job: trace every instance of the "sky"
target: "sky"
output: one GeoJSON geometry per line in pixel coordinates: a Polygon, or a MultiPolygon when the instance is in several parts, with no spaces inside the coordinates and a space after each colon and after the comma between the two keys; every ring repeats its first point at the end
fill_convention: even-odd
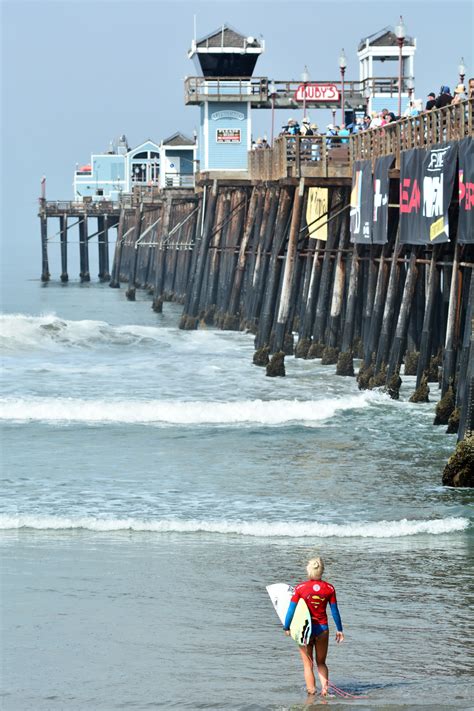
{"type": "MultiPolygon", "coordinates": [[[[278,80],[299,80],[306,64],[312,81],[338,79],[338,56],[343,46],[348,62],[345,78],[358,80],[357,46],[360,39],[398,21],[402,13],[408,34],[418,39],[415,66],[415,97],[424,98],[429,91],[437,92],[442,83],[454,87],[458,80],[457,68],[463,55],[468,76],[474,76],[473,37],[474,0],[412,0],[408,2],[377,1],[257,0],[250,2],[231,0],[121,0],[0,0],[2,41],[1,104],[2,175],[1,180],[1,253],[3,269],[34,278],[40,275],[40,238],[37,205],[41,175],[46,175],[48,199],[72,199],[72,178],[76,163],[88,163],[91,153],[107,149],[109,142],[125,132],[131,147],[149,138],[158,142],[178,130],[191,136],[198,123],[198,108],[184,106],[183,79],[196,73],[187,51],[193,38],[195,15],[198,37],[204,36],[227,22],[245,35],[263,36],[267,48],[258,61],[255,74],[278,80]]],[[[254,135],[270,134],[270,111],[255,111],[254,135]]],[[[59,247],[51,244],[53,277],[58,278],[59,247]]],[[[282,111],[276,120],[289,118],[282,111]]]]}

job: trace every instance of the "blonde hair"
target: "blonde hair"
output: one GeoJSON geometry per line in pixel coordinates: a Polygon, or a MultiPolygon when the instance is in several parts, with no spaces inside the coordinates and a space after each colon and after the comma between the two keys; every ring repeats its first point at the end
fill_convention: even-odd
{"type": "Polygon", "coordinates": [[[324,570],[324,564],[323,560],[319,557],[314,557],[308,561],[306,569],[309,579],[316,580],[321,580],[324,570]]]}

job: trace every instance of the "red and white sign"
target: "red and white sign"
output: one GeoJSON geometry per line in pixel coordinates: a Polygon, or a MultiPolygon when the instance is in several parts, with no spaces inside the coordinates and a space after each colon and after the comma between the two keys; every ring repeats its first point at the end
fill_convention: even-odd
{"type": "Polygon", "coordinates": [[[241,143],[241,129],[233,128],[224,128],[216,130],[216,143],[241,143]]]}
{"type": "Polygon", "coordinates": [[[306,84],[301,84],[295,92],[295,99],[298,101],[307,101],[335,102],[340,100],[340,94],[335,84],[320,84],[308,83],[306,84]]]}

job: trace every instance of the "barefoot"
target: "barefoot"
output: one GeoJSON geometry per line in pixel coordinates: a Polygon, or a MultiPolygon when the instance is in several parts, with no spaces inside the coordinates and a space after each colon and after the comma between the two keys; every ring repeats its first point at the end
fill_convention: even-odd
{"type": "Polygon", "coordinates": [[[328,695],[328,688],[326,687],[321,690],[321,696],[323,697],[327,697],[328,695]]]}
{"type": "Polygon", "coordinates": [[[308,696],[309,695],[315,695],[316,693],[316,689],[311,689],[313,690],[307,689],[308,696]]]}

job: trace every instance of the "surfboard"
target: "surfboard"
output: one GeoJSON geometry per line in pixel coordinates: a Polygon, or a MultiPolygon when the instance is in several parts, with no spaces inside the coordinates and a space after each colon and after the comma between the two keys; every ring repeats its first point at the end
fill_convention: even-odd
{"type": "MultiPolygon", "coordinates": [[[[300,646],[308,644],[311,633],[311,617],[307,606],[304,600],[299,600],[290,627],[290,635],[300,646]]],[[[274,608],[282,624],[284,624],[290,601],[294,591],[294,587],[281,583],[265,586],[274,608]]]]}

